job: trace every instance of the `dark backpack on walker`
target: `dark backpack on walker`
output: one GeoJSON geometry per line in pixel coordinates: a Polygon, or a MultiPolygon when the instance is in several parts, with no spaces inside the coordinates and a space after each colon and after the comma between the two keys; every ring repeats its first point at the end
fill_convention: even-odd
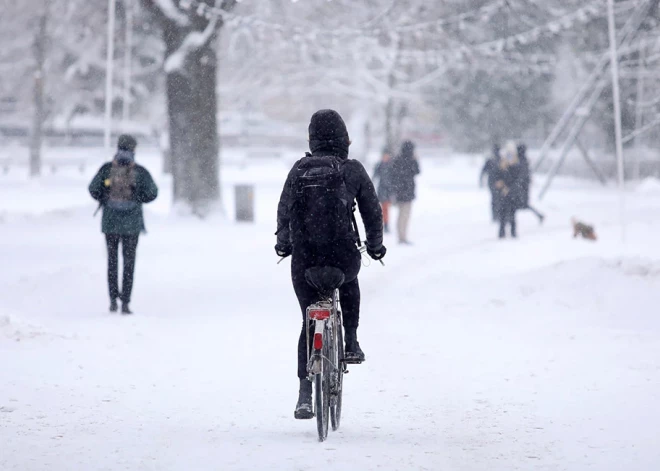
{"type": "Polygon", "coordinates": [[[356,234],[353,227],[353,213],[354,203],[346,188],[343,172],[344,161],[332,156],[316,157],[309,155],[300,161],[291,183],[290,219],[291,237],[293,243],[310,243],[318,245],[328,244],[341,239],[356,239],[356,234]]]}
{"type": "Polygon", "coordinates": [[[109,179],[109,186],[107,196],[106,206],[118,210],[133,210],[138,204],[135,200],[134,194],[136,189],[136,176],[135,165],[132,163],[128,165],[121,165],[114,160],[110,168],[109,179]]]}

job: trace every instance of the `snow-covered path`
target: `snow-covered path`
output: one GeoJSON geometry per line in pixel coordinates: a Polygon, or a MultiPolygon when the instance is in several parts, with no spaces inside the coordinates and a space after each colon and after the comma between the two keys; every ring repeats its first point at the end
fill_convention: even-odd
{"type": "Polygon", "coordinates": [[[60,175],[36,184],[0,179],[0,261],[0,461],[0,470],[302,470],[328,466],[341,470],[585,470],[659,470],[660,374],[660,192],[647,184],[647,192],[631,191],[628,198],[629,229],[625,246],[620,243],[615,192],[586,183],[563,181],[543,204],[549,218],[540,228],[531,214],[519,214],[521,239],[498,241],[488,219],[486,194],[475,189],[477,164],[427,159],[413,218],[414,247],[398,247],[391,238],[385,268],[375,264],[362,269],[363,309],[360,337],[369,361],[352,369],[346,380],[344,420],[341,429],[319,445],[313,421],[292,420],[297,389],[295,351],[300,318],[288,277],[288,261],[277,266],[273,252],[274,210],[286,165],[270,164],[261,168],[228,169],[226,181],[257,183],[257,223],[241,226],[221,219],[203,222],[169,215],[166,181],[162,198],[147,214],[148,234],[140,240],[133,307],[137,315],[128,318],[106,313],[104,243],[85,191],[86,177],[60,175]],[[594,244],[572,239],[567,220],[575,214],[595,223],[601,240],[594,244]]]}

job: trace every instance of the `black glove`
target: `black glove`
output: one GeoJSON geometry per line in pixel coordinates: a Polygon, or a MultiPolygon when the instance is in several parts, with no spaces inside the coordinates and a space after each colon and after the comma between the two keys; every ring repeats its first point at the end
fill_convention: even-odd
{"type": "Polygon", "coordinates": [[[292,251],[292,249],[291,245],[286,244],[288,245],[280,244],[279,243],[274,246],[277,255],[283,258],[285,258],[291,255],[292,251]]]}
{"type": "Polygon", "coordinates": [[[376,260],[380,260],[385,256],[387,251],[385,246],[381,245],[374,247],[367,245],[367,249],[366,250],[368,254],[372,259],[376,260]]]}

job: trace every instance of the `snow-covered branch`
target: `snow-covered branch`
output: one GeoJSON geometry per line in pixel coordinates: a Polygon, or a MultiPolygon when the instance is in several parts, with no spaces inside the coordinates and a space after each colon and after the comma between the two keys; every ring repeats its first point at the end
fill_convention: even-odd
{"type": "Polygon", "coordinates": [[[164,68],[167,73],[172,73],[181,70],[185,63],[185,61],[190,53],[202,47],[208,43],[216,32],[216,28],[218,21],[218,17],[213,17],[209,22],[203,31],[194,31],[189,33],[183,41],[180,47],[167,58],[164,65],[164,68]]]}
{"type": "Polygon", "coordinates": [[[184,27],[188,26],[190,22],[188,16],[180,11],[174,2],[174,0],[153,0],[153,1],[165,17],[177,24],[179,26],[184,27]]]}

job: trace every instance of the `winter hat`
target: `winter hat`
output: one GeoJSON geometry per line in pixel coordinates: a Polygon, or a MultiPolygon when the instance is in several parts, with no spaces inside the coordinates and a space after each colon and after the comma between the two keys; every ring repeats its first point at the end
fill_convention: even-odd
{"type": "Polygon", "coordinates": [[[508,141],[505,145],[504,152],[504,158],[510,163],[518,163],[518,153],[516,145],[514,141],[508,141]]]}
{"type": "Polygon", "coordinates": [[[137,141],[134,137],[130,135],[125,134],[118,137],[118,150],[114,158],[119,165],[128,165],[135,161],[135,153],[134,151],[137,145],[137,141]]]}
{"type": "Polygon", "coordinates": [[[346,126],[341,116],[336,111],[328,109],[318,111],[312,115],[308,130],[310,150],[313,152],[322,150],[335,151],[347,154],[350,142],[346,126]]]}
{"type": "Polygon", "coordinates": [[[401,152],[401,157],[406,158],[413,158],[415,146],[413,142],[409,140],[407,140],[402,143],[401,152]]]}
{"type": "Polygon", "coordinates": [[[126,134],[121,134],[118,139],[118,150],[122,150],[127,151],[134,152],[137,145],[136,139],[132,135],[126,134]]]}

